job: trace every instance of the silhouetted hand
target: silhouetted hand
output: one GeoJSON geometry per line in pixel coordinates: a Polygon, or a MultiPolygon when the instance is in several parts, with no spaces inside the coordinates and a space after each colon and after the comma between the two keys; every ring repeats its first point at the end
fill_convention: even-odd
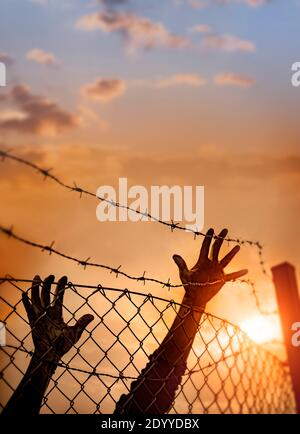
{"type": "Polygon", "coordinates": [[[181,281],[185,284],[186,296],[185,302],[189,301],[190,305],[197,306],[204,308],[207,302],[218,293],[226,281],[234,280],[247,274],[248,270],[242,270],[225,275],[224,269],[231,261],[240,249],[240,246],[236,246],[221,260],[219,260],[219,253],[224,239],[227,235],[228,229],[223,229],[213,244],[211,251],[211,255],[209,255],[211,242],[214,234],[214,229],[209,229],[203,242],[200,252],[199,258],[195,266],[189,270],[183,258],[178,255],[174,255],[173,258],[179,269],[181,281]],[[201,284],[201,286],[194,285],[196,283],[201,284]],[[213,284],[213,282],[218,282],[213,284]]]}
{"type": "Polygon", "coordinates": [[[55,294],[51,303],[51,286],[54,282],[54,276],[49,276],[42,282],[39,276],[35,276],[31,290],[31,303],[27,293],[23,293],[22,298],[32,331],[32,336],[35,348],[34,355],[48,361],[57,361],[72,348],[73,345],[77,343],[86,327],[94,318],[93,316],[88,314],[81,317],[74,326],[69,326],[64,322],[62,313],[64,292],[68,281],[66,276],[62,277],[57,284],[55,294]]]}
{"type": "Polygon", "coordinates": [[[186,369],[186,362],[192,347],[195,336],[199,328],[206,303],[220,290],[226,281],[233,280],[247,274],[247,269],[226,275],[223,270],[241,248],[237,245],[220,262],[218,256],[222,243],[228,232],[225,228],[213,243],[211,259],[209,255],[210,247],[214,232],[211,228],[207,233],[201,248],[199,259],[194,267],[189,271],[183,258],[175,254],[173,258],[179,268],[180,276],[186,292],[178,312],[164,340],[151,356],[150,360],[136,381],[132,383],[130,391],[127,395],[123,395],[117,404],[115,414],[129,415],[144,414],[161,414],[169,411],[175,398],[178,386],[186,369]]]}

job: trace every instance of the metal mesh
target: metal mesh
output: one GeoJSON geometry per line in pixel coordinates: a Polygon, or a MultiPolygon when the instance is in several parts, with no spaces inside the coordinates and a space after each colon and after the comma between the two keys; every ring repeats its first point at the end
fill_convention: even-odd
{"type": "MultiPolygon", "coordinates": [[[[41,413],[112,413],[121,395],[129,392],[132,381],[138,377],[154,350],[158,348],[168,331],[181,305],[175,302],[152,296],[121,289],[79,285],[68,283],[64,305],[64,321],[71,324],[83,314],[93,313],[94,319],[75,346],[60,361],[43,400],[41,413]]],[[[208,313],[203,313],[188,361],[187,368],[177,389],[170,413],[295,413],[294,397],[288,367],[264,348],[253,343],[237,326],[208,313]]],[[[21,294],[31,286],[31,281],[7,280],[2,282],[0,296],[0,314],[7,331],[7,345],[0,348],[0,408],[3,408],[24,375],[33,350],[30,327],[21,300],[21,294]]]]}

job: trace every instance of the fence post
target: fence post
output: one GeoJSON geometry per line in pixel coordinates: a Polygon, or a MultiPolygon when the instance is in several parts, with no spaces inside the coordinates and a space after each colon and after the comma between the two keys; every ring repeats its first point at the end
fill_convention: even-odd
{"type": "Polygon", "coordinates": [[[295,270],[294,266],[286,262],[273,267],[272,272],[276,293],[280,318],[287,354],[288,362],[294,391],[297,410],[297,413],[300,414],[300,346],[292,346],[292,337],[295,331],[292,331],[292,324],[296,322],[300,322],[300,301],[295,270]]]}

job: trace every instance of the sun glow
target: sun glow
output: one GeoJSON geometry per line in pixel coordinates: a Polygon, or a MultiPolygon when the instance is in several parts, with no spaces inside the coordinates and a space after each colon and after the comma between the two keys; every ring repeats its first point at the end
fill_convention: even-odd
{"type": "Polygon", "coordinates": [[[273,318],[261,316],[254,316],[246,320],[241,323],[241,329],[247,333],[250,338],[254,341],[259,344],[265,343],[272,340],[279,339],[280,337],[280,330],[279,325],[273,318]]]}

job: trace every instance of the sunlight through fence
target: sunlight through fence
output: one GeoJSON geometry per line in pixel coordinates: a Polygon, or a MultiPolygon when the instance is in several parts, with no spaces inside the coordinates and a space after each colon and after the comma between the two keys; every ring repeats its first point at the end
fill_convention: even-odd
{"type": "MultiPolygon", "coordinates": [[[[152,381],[142,371],[149,360],[150,355],[159,347],[179,310],[180,304],[165,299],[121,289],[79,285],[68,283],[64,304],[64,323],[71,324],[84,314],[92,314],[94,319],[75,346],[59,361],[42,403],[41,413],[112,413],[122,394],[129,394],[133,381],[144,376],[143,382],[152,381]]],[[[185,371],[180,380],[169,413],[295,413],[295,404],[288,367],[275,356],[249,339],[238,327],[205,311],[202,316],[185,371]]],[[[33,352],[31,331],[21,299],[22,293],[29,291],[32,282],[13,279],[3,279],[1,283],[0,308],[1,317],[6,329],[6,346],[0,347],[0,406],[2,410],[24,375],[33,352]]]]}

